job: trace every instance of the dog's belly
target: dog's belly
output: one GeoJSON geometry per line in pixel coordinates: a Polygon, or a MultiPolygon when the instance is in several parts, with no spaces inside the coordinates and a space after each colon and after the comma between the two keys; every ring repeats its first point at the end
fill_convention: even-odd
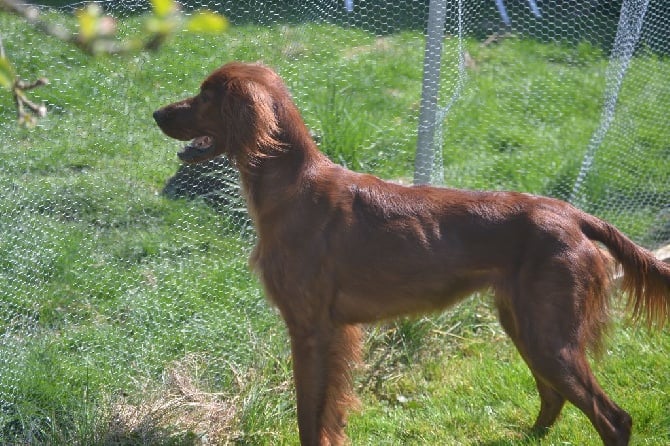
{"type": "Polygon", "coordinates": [[[331,313],[336,321],[347,323],[367,323],[404,315],[418,314],[441,310],[461,300],[474,292],[491,286],[494,278],[488,273],[482,272],[460,277],[432,277],[428,275],[412,278],[396,278],[388,280],[381,280],[368,286],[360,285],[346,285],[341,287],[334,300],[331,313]]]}

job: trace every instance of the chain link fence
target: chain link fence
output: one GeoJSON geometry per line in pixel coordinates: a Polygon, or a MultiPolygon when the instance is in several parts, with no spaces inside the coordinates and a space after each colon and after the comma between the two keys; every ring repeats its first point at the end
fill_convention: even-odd
{"type": "MultiPolygon", "coordinates": [[[[286,81],[322,149],[337,162],[400,182],[425,181],[456,187],[518,190],[560,197],[611,221],[650,249],[670,241],[670,77],[670,8],[662,1],[484,0],[404,1],[257,1],[185,1],[186,13],[203,7],[223,13],[234,26],[223,36],[177,35],[158,50],[125,56],[90,57],[64,43],[52,41],[16,17],[0,12],[0,33],[6,52],[23,78],[48,77],[51,83],[33,93],[49,110],[33,129],[17,126],[10,94],[0,96],[0,444],[193,444],[243,440],[250,444],[269,442],[260,431],[291,408],[289,352],[283,328],[245,264],[255,236],[239,194],[236,174],[224,158],[196,167],[177,165],[178,143],[163,137],[150,119],[153,109],[195,92],[206,73],[229,60],[261,61],[276,68],[286,81]]],[[[99,2],[116,18],[121,35],[137,33],[150,4],[137,0],[99,2]]],[[[84,5],[53,2],[39,9],[53,21],[73,26],[72,12],[84,5]]]]}

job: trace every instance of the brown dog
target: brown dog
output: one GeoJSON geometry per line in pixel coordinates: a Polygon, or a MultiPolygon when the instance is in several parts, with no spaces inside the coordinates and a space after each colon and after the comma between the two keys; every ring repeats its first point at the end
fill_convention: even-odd
{"type": "Polygon", "coordinates": [[[355,403],[349,367],[361,357],[361,324],[408,314],[438,311],[478,290],[492,288],[501,323],[534,375],[542,404],[534,428],[541,431],[553,424],[567,399],[587,415],[606,445],[627,445],[631,434],[632,418],[604,393],[591,372],[585,354],[587,349],[597,349],[608,318],[611,255],[621,267],[630,310],[650,323],[662,325],[670,314],[670,269],[609,224],[556,199],[511,192],[479,192],[433,187],[406,187],[382,181],[374,176],[355,173],[329,161],[316,147],[281,78],[270,69],[256,64],[229,63],[213,72],[202,84],[199,94],[156,111],[153,116],[165,135],[182,140],[194,140],[178,156],[185,162],[201,162],[225,153],[239,170],[247,204],[259,237],[250,261],[260,277],[267,293],[286,321],[291,342],[301,445],[342,445],[348,407],[355,403]]]}

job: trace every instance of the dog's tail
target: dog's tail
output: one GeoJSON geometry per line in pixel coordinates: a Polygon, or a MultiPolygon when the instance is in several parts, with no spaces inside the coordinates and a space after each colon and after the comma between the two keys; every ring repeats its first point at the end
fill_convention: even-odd
{"type": "Polygon", "coordinates": [[[628,302],[627,306],[636,320],[644,319],[649,327],[654,326],[661,328],[670,317],[670,265],[658,260],[652,253],[637,245],[612,225],[588,214],[582,214],[581,231],[590,239],[602,243],[621,266],[623,276],[621,284],[622,289],[628,296],[628,302]]]}

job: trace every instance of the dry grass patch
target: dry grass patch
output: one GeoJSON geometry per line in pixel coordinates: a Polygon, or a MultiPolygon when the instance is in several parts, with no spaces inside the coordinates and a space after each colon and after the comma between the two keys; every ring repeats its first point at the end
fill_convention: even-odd
{"type": "Polygon", "coordinates": [[[230,392],[226,393],[211,393],[202,390],[197,371],[203,367],[204,359],[197,355],[189,355],[184,358],[171,364],[164,373],[160,388],[153,390],[145,388],[137,395],[124,396],[112,405],[109,429],[104,444],[110,445],[192,445],[227,444],[240,434],[236,429],[238,422],[239,397],[230,392]]]}

